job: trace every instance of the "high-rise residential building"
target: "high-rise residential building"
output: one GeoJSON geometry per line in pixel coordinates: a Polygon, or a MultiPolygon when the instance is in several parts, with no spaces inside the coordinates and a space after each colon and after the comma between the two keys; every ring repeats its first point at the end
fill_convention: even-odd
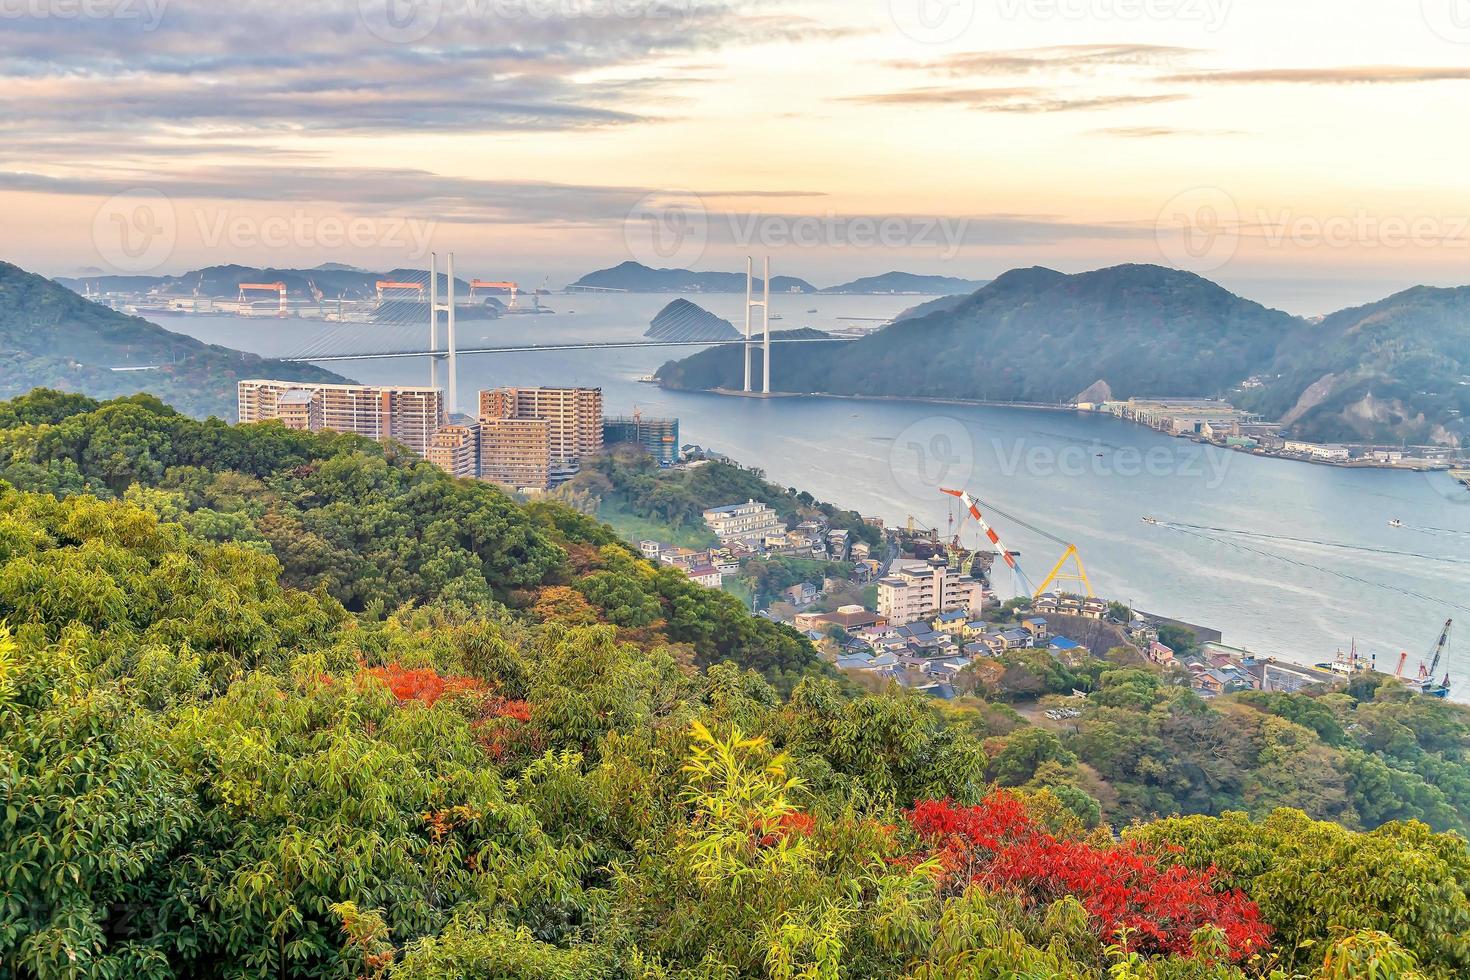
{"type": "Polygon", "coordinates": [[[671,466],[677,462],[680,448],[679,437],[679,420],[675,418],[649,418],[635,413],[632,417],[606,417],[603,426],[604,445],[633,444],[638,445],[651,455],[661,466],[671,466]]]}
{"type": "Polygon", "coordinates": [[[257,379],[237,382],[238,408],[241,423],[277,419],[294,428],[354,433],[378,440],[390,439],[403,443],[422,457],[426,454],[432,437],[447,421],[443,390],[431,387],[376,386],[341,384],[319,384],[257,379]]]}
{"type": "Polygon", "coordinates": [[[599,454],[603,448],[602,392],[600,388],[521,388],[509,387],[480,391],[479,406],[482,425],[494,420],[543,420],[546,424],[548,485],[560,484],[578,473],[583,459],[599,454]]]}
{"type": "Polygon", "coordinates": [[[744,504],[737,504],[708,509],[702,513],[706,523],[724,545],[735,542],[752,543],[763,543],[769,534],[785,532],[785,527],[778,514],[765,503],[751,500],[744,504]]]}
{"type": "Polygon", "coordinates": [[[983,612],[983,584],[976,579],[951,572],[943,560],[911,561],[895,563],[888,576],[878,581],[878,612],[894,626],[906,625],[942,612],[964,610],[968,616],[977,617],[983,612]]]}
{"type": "Polygon", "coordinates": [[[482,479],[516,490],[545,490],[552,484],[550,423],[544,419],[485,418],[480,423],[480,475],[482,479]]]}
{"type": "Polygon", "coordinates": [[[480,427],[477,422],[452,423],[443,427],[431,437],[426,459],[455,477],[474,478],[480,476],[480,427]]]}

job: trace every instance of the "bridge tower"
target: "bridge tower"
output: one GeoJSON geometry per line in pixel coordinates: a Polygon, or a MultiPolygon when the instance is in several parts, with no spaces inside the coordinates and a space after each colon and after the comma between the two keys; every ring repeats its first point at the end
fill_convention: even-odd
{"type": "Polygon", "coordinates": [[[430,286],[430,336],[429,341],[430,387],[438,387],[438,368],[440,360],[447,360],[447,372],[446,413],[452,416],[457,410],[457,355],[454,256],[452,252],[446,256],[447,293],[446,302],[440,303],[438,293],[437,253],[431,253],[430,286]],[[439,313],[446,313],[446,350],[441,353],[439,349],[439,313]]]}
{"type": "Polygon", "coordinates": [[[746,295],[744,357],[744,392],[752,393],[752,359],[754,351],[752,332],[752,311],[758,308],[761,312],[763,329],[763,393],[770,394],[771,342],[769,307],[771,281],[770,276],[770,261],[768,255],[764,260],[763,298],[757,301],[753,297],[753,259],[747,256],[747,286],[746,295]]]}

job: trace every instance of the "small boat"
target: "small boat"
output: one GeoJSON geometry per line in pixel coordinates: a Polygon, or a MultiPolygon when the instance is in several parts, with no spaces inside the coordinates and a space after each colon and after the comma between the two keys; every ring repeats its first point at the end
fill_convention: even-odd
{"type": "Polygon", "coordinates": [[[1389,521],[1389,526],[1392,528],[1402,528],[1405,526],[1402,520],[1396,518],[1389,521]]]}
{"type": "Polygon", "coordinates": [[[1159,521],[1155,518],[1149,516],[1145,516],[1141,519],[1144,523],[1152,525],[1158,525],[1159,521]]]}

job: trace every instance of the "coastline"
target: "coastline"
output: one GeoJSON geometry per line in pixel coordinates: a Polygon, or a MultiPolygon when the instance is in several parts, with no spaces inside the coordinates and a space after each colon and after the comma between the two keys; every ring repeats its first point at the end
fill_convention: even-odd
{"type": "MultiPolygon", "coordinates": [[[[1152,427],[1107,413],[1083,410],[1074,405],[916,396],[839,394],[823,392],[783,392],[761,393],[722,388],[670,388],[655,378],[654,384],[662,390],[674,392],[696,392],[727,397],[760,398],[797,398],[808,397],[855,401],[926,404],[965,407],[1004,408],[1043,412],[1070,412],[1083,415],[1113,418],[1144,428],[1152,427]]],[[[1346,469],[1370,469],[1410,473],[1449,472],[1470,492],[1470,469],[1460,469],[1451,463],[1435,463],[1419,466],[1410,466],[1363,460],[1336,461],[1292,454],[1229,446],[1192,437],[1159,432],[1163,436],[1263,458],[1346,469]]]]}

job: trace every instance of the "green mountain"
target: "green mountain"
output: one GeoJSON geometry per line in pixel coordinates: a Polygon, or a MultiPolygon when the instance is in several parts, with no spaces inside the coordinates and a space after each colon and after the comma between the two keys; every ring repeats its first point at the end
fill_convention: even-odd
{"type": "MultiPolygon", "coordinates": [[[[902,320],[858,342],[783,349],[773,368],[773,388],[783,391],[1052,402],[1066,402],[1102,382],[1113,396],[1224,394],[1273,356],[1280,339],[1300,326],[1298,319],[1237,297],[1199,276],[1152,266],[1125,266],[1072,276],[1040,268],[1009,272],[953,307],[902,320]]],[[[706,388],[730,385],[739,366],[738,352],[707,351],[661,369],[659,378],[672,387],[706,388]]]]}
{"type": "Polygon", "coordinates": [[[43,386],[105,398],[142,392],[156,395],[192,415],[233,419],[236,414],[235,381],[244,378],[261,377],[320,382],[343,382],[347,379],[311,365],[276,361],[173,333],[148,321],[92,303],[63,286],[0,261],[0,397],[9,397],[43,386]]]}
{"type": "MultiPolygon", "coordinates": [[[[1197,275],[1154,266],[1128,265],[1071,276],[1040,268],[1009,272],[968,297],[945,297],[904,312],[887,328],[851,344],[783,349],[772,372],[775,390],[1055,403],[1141,396],[1220,396],[1288,426],[1300,438],[1327,441],[1464,444],[1470,435],[1470,289],[1416,288],[1313,324],[1244,299],[1197,275]]],[[[675,389],[729,387],[740,369],[738,351],[710,350],[664,366],[657,377],[675,389]]]]}
{"type": "Polygon", "coordinates": [[[1427,444],[1470,442],[1470,286],[1453,289],[1417,287],[1366,306],[1345,310],[1298,329],[1279,346],[1277,357],[1261,373],[1264,386],[1244,391],[1237,400],[1248,407],[1292,424],[1294,432],[1311,439],[1427,444]]]}

